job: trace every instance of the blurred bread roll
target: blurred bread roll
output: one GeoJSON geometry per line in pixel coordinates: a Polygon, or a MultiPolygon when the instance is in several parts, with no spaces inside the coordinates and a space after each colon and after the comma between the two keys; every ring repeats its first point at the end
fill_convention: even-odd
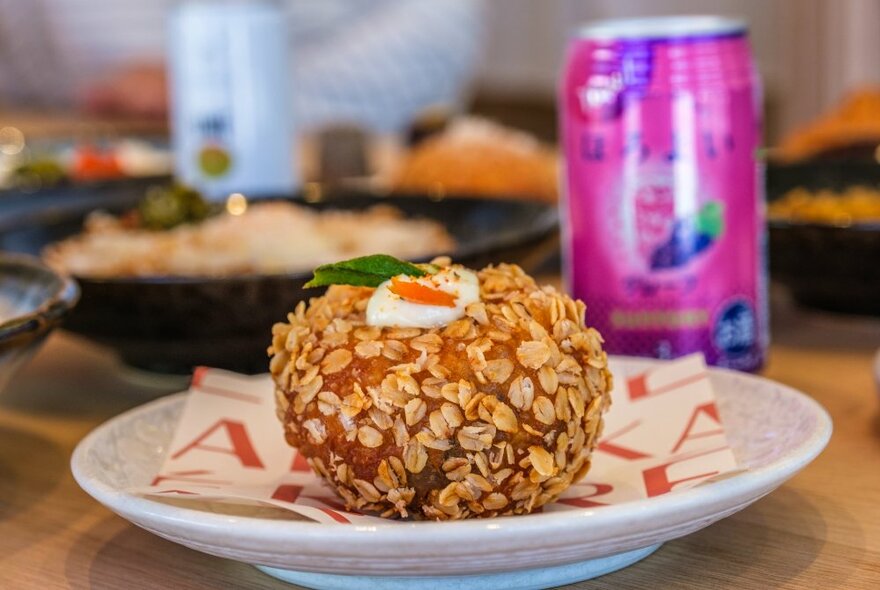
{"type": "Polygon", "coordinates": [[[465,196],[530,198],[554,203],[558,197],[556,152],[525,132],[511,129],[481,118],[465,117],[454,121],[441,133],[428,137],[404,156],[393,176],[392,186],[395,191],[403,193],[426,193],[434,195],[461,195],[465,196]]]}
{"type": "Polygon", "coordinates": [[[850,93],[834,108],[788,134],[779,145],[776,155],[782,160],[793,161],[810,158],[822,152],[852,145],[875,142],[880,144],[880,88],[863,88],[850,93]]]}

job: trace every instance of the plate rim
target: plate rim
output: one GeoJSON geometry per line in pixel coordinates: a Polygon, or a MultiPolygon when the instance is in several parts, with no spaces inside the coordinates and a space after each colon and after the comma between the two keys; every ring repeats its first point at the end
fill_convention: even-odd
{"type": "MultiPolygon", "coordinates": [[[[187,529],[208,532],[240,525],[236,532],[237,538],[262,539],[267,531],[277,538],[307,537],[311,543],[347,543],[379,538],[388,543],[410,541],[411,531],[418,530],[422,538],[430,538],[431,546],[464,534],[477,541],[476,535],[496,535],[504,531],[538,528],[545,534],[575,529],[585,520],[600,528],[605,523],[650,510],[653,515],[668,516],[683,512],[696,501],[713,503],[737,495],[738,488],[764,492],[755,495],[743,507],[780,485],[815,459],[827,445],[833,430],[833,423],[827,411],[813,398],[787,385],[759,376],[716,367],[708,367],[709,374],[727,375],[757,383],[773,383],[785,395],[807,405],[818,419],[811,435],[790,454],[761,467],[741,472],[724,479],[678,492],[595,509],[590,508],[489,519],[470,519],[450,522],[418,521],[405,522],[393,521],[365,525],[333,526],[310,521],[267,519],[258,517],[220,514],[160,502],[116,488],[84,474],[86,455],[96,442],[113,429],[116,424],[170,405],[182,403],[187,392],[172,394],[133,408],[106,421],[94,429],[78,443],[71,457],[71,470],[76,481],[85,492],[109,509],[118,513],[137,514],[178,528],[183,520],[187,529]]],[[[620,361],[650,366],[664,361],[635,357],[615,356],[620,361]]]]}

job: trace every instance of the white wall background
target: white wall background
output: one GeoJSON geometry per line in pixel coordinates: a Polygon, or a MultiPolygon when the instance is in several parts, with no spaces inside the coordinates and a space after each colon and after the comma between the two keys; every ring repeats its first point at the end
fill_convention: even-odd
{"type": "Polygon", "coordinates": [[[582,21],[601,18],[679,14],[718,14],[742,17],[749,22],[751,39],[769,104],[774,105],[775,124],[782,132],[808,119],[834,103],[847,88],[866,83],[880,83],[880,0],[488,0],[488,35],[485,58],[480,69],[477,85],[481,91],[490,94],[512,94],[528,97],[552,97],[568,36],[582,21]]]}

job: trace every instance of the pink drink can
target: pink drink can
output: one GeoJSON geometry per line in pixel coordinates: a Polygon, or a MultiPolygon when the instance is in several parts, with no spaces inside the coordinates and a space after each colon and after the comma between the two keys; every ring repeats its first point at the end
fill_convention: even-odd
{"type": "Polygon", "coordinates": [[[768,340],[764,222],[763,169],[755,155],[761,139],[761,90],[743,22],[722,17],[665,17],[598,22],[585,26],[571,43],[560,91],[561,128],[566,167],[562,203],[564,268],[569,289],[587,304],[589,321],[601,332],[611,353],[667,358],[702,351],[710,364],[752,371],[762,367],[768,340]]]}

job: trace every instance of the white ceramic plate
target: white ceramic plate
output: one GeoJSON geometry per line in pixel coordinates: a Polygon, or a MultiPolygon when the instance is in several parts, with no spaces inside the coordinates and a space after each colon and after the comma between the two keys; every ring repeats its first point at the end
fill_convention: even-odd
{"type": "MultiPolygon", "coordinates": [[[[410,588],[420,582],[433,588],[504,587],[509,590],[553,586],[607,573],[649,555],[660,543],[694,532],[738,511],[776,488],[815,458],[827,444],[832,430],[831,420],[819,403],[788,387],[759,377],[716,369],[709,370],[730,445],[746,471],[684,491],[633,502],[594,509],[454,522],[391,522],[374,526],[329,526],[301,520],[265,507],[236,507],[148,499],[124,492],[128,487],[145,485],[160,465],[184,402],[182,394],[161,399],[116,417],[91,433],[79,444],[72,457],[72,472],[83,489],[117,514],[162,537],[206,553],[254,564],[277,577],[315,588],[410,588]]],[[[642,371],[657,361],[621,359],[628,374],[642,371]]]]}

